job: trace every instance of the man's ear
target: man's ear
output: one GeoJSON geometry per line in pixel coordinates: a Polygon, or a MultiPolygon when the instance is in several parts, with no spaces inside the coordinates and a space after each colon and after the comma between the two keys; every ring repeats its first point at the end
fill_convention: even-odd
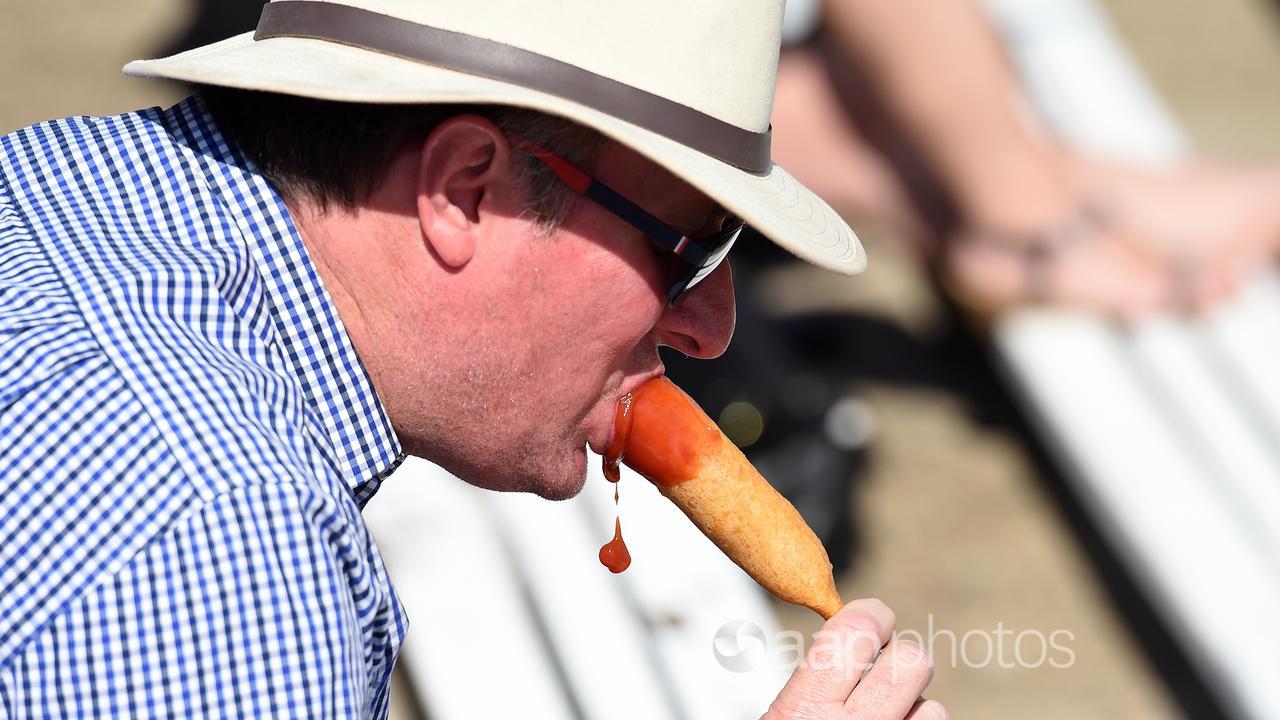
{"type": "Polygon", "coordinates": [[[459,268],[467,264],[475,253],[482,216],[481,205],[486,195],[507,179],[511,161],[510,146],[502,132],[490,120],[474,115],[461,115],[448,119],[436,127],[424,141],[420,158],[416,190],[417,210],[424,239],[436,254],[448,267],[459,268]]]}

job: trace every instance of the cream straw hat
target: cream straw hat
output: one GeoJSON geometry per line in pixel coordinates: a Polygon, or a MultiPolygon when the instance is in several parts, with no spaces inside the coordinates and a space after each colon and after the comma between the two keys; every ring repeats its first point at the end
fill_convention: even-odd
{"type": "Polygon", "coordinates": [[[376,103],[491,103],[524,107],[562,116],[597,130],[641,153],[725,206],[766,237],[812,263],[847,274],[862,272],[867,261],[855,233],[833,210],[769,159],[769,128],[784,0],[350,0],[341,3],[310,0],[275,0],[265,6],[257,30],[163,59],[130,62],[125,74],[283,93],[331,100],[376,103]]]}

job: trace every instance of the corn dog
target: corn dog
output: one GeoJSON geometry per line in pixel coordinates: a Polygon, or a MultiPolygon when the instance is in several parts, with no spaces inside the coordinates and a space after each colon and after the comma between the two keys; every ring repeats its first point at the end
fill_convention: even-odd
{"type": "Polygon", "coordinates": [[[832,566],[823,546],[792,505],[767,482],[690,397],[663,376],[645,383],[620,401],[612,440],[605,456],[606,474],[616,475],[618,461],[624,463],[655,484],[713,542],[760,585],[780,600],[810,608],[827,620],[843,606],[832,576],[832,566]]]}

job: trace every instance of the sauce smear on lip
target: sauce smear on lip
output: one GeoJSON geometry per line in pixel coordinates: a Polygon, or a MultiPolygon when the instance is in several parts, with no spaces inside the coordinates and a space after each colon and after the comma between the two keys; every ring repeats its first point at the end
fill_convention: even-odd
{"type": "Polygon", "coordinates": [[[603,457],[603,473],[610,482],[617,483],[620,477],[619,465],[624,458],[630,439],[634,418],[631,412],[633,403],[633,395],[629,393],[618,401],[615,415],[614,434],[603,457]]]}

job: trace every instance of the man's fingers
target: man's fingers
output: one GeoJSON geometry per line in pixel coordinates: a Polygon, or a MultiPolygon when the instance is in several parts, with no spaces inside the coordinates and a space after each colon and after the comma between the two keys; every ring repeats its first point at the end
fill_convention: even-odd
{"type": "Polygon", "coordinates": [[[890,639],[896,619],[892,610],[876,598],[852,601],[829,620],[817,634],[812,645],[775,704],[776,708],[803,707],[830,704],[839,707],[849,696],[863,675],[868,663],[874,659],[882,646],[890,639]]]}
{"type": "Polygon", "coordinates": [[[896,616],[893,610],[877,598],[866,598],[852,601],[847,604],[823,626],[822,632],[832,631],[837,632],[851,622],[857,622],[856,618],[860,616],[870,620],[874,626],[874,633],[880,642],[877,646],[877,651],[890,641],[896,622],[896,616]]]}
{"type": "Polygon", "coordinates": [[[858,717],[901,718],[910,712],[933,677],[933,662],[925,649],[917,643],[905,640],[896,640],[886,647],[871,669],[853,691],[845,705],[846,709],[857,712],[858,717]]]}
{"type": "Polygon", "coordinates": [[[941,703],[935,700],[921,699],[916,702],[903,720],[949,720],[949,713],[941,703]]]}

